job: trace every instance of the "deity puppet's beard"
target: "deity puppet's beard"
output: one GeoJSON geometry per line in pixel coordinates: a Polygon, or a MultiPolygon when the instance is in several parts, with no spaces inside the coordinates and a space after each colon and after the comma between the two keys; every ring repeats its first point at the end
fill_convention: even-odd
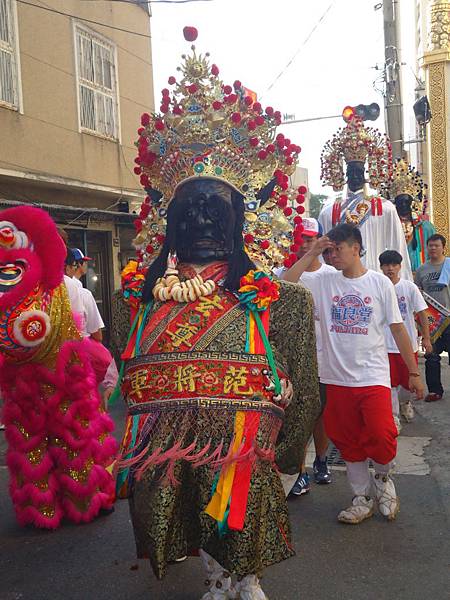
{"type": "Polygon", "coordinates": [[[205,264],[212,261],[227,261],[233,252],[233,246],[225,241],[217,240],[207,237],[203,237],[195,240],[188,245],[182,242],[186,241],[177,239],[176,250],[177,256],[180,262],[199,264],[205,264]]]}

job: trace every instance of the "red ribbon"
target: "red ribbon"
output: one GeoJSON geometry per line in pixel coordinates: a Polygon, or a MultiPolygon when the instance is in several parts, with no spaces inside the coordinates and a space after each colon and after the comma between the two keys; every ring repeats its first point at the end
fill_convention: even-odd
{"type": "Polygon", "coordinates": [[[333,227],[339,223],[341,216],[341,202],[337,200],[337,201],[334,202],[332,209],[332,223],[333,227]]]}
{"type": "MultiPolygon", "coordinates": [[[[250,460],[245,460],[237,464],[231,492],[231,497],[230,508],[227,522],[230,529],[239,531],[243,529],[244,525],[252,470],[254,461],[250,460]]],[[[244,443],[241,454],[247,453],[254,446],[260,422],[260,413],[250,411],[246,413],[244,428],[244,443]]],[[[257,331],[255,339],[255,354],[265,354],[265,350],[263,340],[257,331]]],[[[267,336],[269,331],[269,319],[270,307],[259,314],[267,336]]]]}
{"type": "Polygon", "coordinates": [[[371,200],[371,212],[372,216],[381,216],[382,214],[382,202],[381,198],[377,197],[372,197],[371,200]]]}

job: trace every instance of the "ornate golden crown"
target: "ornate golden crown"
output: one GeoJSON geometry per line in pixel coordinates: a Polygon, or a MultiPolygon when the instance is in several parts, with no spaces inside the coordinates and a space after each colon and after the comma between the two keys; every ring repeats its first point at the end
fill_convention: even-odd
{"type": "Polygon", "coordinates": [[[427,193],[427,186],[420,175],[413,166],[409,165],[404,159],[397,159],[394,165],[393,171],[390,179],[387,183],[387,191],[390,199],[393,200],[398,196],[402,194],[410,195],[413,199],[411,205],[411,209],[413,214],[419,217],[426,212],[427,202],[426,191],[427,193]]]}
{"type": "Polygon", "coordinates": [[[219,70],[215,64],[209,65],[209,54],[201,55],[191,45],[192,55],[182,55],[183,63],[178,69],[182,75],[180,81],[171,76],[167,82],[173,87],[173,92],[163,88],[160,114],[142,114],[137,145],[138,151],[135,170],[148,194],[135,225],[138,233],[135,243],[143,263],[148,263],[154,258],[164,240],[166,210],[179,184],[193,178],[202,177],[219,179],[232,186],[244,196],[246,216],[244,234],[247,251],[256,261],[265,266],[282,263],[289,253],[289,248],[294,242],[294,227],[300,228],[306,187],[288,195],[288,176],[294,172],[301,149],[282,134],[276,135],[276,128],[281,122],[281,114],[270,106],[264,110],[253,94],[237,80],[232,86],[226,85],[218,78],[219,70]],[[263,196],[259,192],[270,183],[270,191],[263,196]]]}
{"type": "Polygon", "coordinates": [[[395,162],[391,178],[389,181],[388,186],[389,195],[391,199],[395,199],[398,195],[405,194],[411,195],[415,201],[420,196],[421,196],[426,186],[425,185],[422,178],[416,170],[403,159],[399,159],[395,162]]]}
{"type": "Polygon", "coordinates": [[[367,162],[369,182],[372,188],[379,189],[391,174],[392,154],[391,146],[386,135],[374,128],[365,127],[363,121],[355,116],[350,119],[345,127],[339,129],[325,145],[321,155],[321,177],[323,185],[331,185],[336,192],[342,190],[346,182],[343,162],[349,163],[356,161],[367,162]]]}

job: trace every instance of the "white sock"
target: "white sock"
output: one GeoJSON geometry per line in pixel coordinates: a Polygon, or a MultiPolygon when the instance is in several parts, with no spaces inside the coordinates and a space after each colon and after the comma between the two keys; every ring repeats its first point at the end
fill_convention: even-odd
{"type": "Polygon", "coordinates": [[[412,396],[410,391],[406,390],[400,386],[399,385],[398,391],[399,389],[399,404],[402,405],[406,404],[411,401],[412,396]]]}
{"type": "Polygon", "coordinates": [[[371,485],[371,483],[367,461],[360,462],[346,462],[348,482],[354,494],[354,495],[363,496],[368,495],[371,485]]]}
{"type": "Polygon", "coordinates": [[[399,406],[399,388],[397,387],[395,388],[391,388],[391,394],[392,408],[393,416],[399,418],[400,407],[399,406]]]}
{"type": "Polygon", "coordinates": [[[384,465],[384,464],[377,463],[373,461],[372,460],[375,472],[383,475],[387,475],[393,468],[395,463],[392,461],[384,465]]]}

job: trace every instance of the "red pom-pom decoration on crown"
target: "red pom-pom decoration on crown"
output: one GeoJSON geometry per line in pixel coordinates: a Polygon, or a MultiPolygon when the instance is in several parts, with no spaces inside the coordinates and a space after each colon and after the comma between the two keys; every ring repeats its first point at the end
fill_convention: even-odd
{"type": "Polygon", "coordinates": [[[185,26],[183,29],[183,35],[186,41],[191,42],[195,41],[197,39],[198,35],[198,31],[195,27],[189,26],[185,26]]]}

